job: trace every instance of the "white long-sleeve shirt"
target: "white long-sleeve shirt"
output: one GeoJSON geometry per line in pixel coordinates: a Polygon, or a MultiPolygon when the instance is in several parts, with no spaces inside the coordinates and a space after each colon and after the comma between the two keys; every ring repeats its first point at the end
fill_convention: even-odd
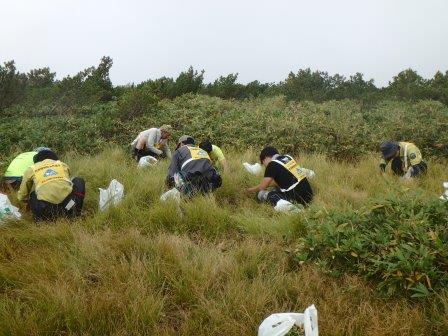
{"type": "Polygon", "coordinates": [[[135,148],[140,139],[144,139],[145,143],[145,148],[159,155],[163,153],[168,157],[166,158],[171,158],[171,152],[168,146],[168,139],[162,139],[160,129],[156,128],[150,128],[150,129],[140,132],[136,139],[130,144],[135,148]]]}

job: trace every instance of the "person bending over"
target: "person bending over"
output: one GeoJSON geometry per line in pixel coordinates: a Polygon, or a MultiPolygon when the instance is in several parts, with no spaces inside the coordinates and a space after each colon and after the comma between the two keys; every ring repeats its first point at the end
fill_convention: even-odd
{"type": "Polygon", "coordinates": [[[34,164],[25,171],[18,193],[18,200],[22,202],[27,202],[35,221],[56,219],[58,217],[71,217],[80,216],[85,195],[85,183],[83,179],[77,177],[70,179],[68,166],[58,159],[57,155],[52,150],[44,150],[37,153],[33,158],[34,164]]]}
{"type": "Polygon", "coordinates": [[[261,202],[269,202],[274,208],[279,200],[285,200],[294,203],[298,203],[304,206],[308,205],[312,200],[313,196],[313,192],[309,183],[302,169],[291,155],[280,155],[277,149],[273,147],[265,147],[260,154],[260,163],[266,167],[263,180],[258,185],[248,189],[248,192],[257,193],[257,199],[261,202]],[[274,187],[271,191],[265,190],[270,186],[274,187]]]}
{"type": "Polygon", "coordinates": [[[179,138],[176,150],[173,155],[168,171],[167,181],[167,185],[171,187],[175,186],[184,196],[190,197],[196,194],[202,194],[211,192],[220,187],[222,183],[221,177],[213,166],[208,153],[200,148],[195,146],[195,141],[191,136],[185,135],[179,138]]]}

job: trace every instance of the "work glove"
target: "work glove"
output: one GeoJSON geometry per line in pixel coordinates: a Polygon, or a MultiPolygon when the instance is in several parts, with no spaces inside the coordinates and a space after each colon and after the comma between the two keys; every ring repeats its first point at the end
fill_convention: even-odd
{"type": "Polygon", "coordinates": [[[156,154],[159,155],[163,154],[163,151],[159,149],[154,148],[154,149],[150,151],[152,151],[156,154]]]}
{"type": "Polygon", "coordinates": [[[411,179],[412,177],[413,168],[411,167],[410,167],[404,176],[404,179],[411,179]]]}
{"type": "Polygon", "coordinates": [[[386,166],[386,164],[384,163],[382,163],[379,165],[381,172],[385,172],[386,166]]]}

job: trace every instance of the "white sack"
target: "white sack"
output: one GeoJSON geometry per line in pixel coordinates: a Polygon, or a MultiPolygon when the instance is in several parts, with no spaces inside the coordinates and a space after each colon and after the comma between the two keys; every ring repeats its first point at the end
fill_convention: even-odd
{"type": "Polygon", "coordinates": [[[181,195],[179,191],[175,188],[173,188],[161,195],[160,200],[163,202],[165,202],[169,200],[175,200],[176,202],[180,202],[181,195]]]}
{"type": "Polygon", "coordinates": [[[274,208],[276,211],[281,212],[299,212],[300,210],[300,208],[290,202],[286,200],[280,199],[282,200],[279,200],[274,208]]]}
{"type": "Polygon", "coordinates": [[[145,167],[157,164],[158,160],[152,156],[148,155],[148,156],[141,157],[138,163],[138,167],[142,168],[145,167]]]}
{"type": "Polygon", "coordinates": [[[262,167],[259,163],[251,164],[244,162],[243,165],[246,170],[250,173],[254,175],[257,175],[261,173],[262,167]]]}
{"type": "Polygon", "coordinates": [[[259,327],[258,336],[285,336],[293,327],[295,325],[303,328],[306,336],[318,336],[318,329],[317,310],[314,305],[312,305],[306,309],[304,313],[282,313],[272,314],[263,321],[259,327]]]}
{"type": "Polygon", "coordinates": [[[99,207],[100,211],[104,211],[111,205],[116,205],[123,199],[124,195],[124,187],[121,183],[114,179],[110,183],[108,188],[106,189],[99,188],[99,207]]]}
{"type": "Polygon", "coordinates": [[[444,193],[440,197],[441,200],[448,201],[448,182],[444,182],[443,185],[444,189],[445,189],[444,193]]]}
{"type": "Polygon", "coordinates": [[[9,220],[16,220],[21,218],[21,215],[18,208],[12,205],[7,195],[0,193],[0,225],[9,220]]]}

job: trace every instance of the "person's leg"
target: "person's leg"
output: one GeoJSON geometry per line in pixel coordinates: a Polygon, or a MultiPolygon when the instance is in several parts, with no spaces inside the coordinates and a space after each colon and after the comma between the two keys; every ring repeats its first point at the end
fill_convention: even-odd
{"type": "Polygon", "coordinates": [[[29,206],[31,213],[32,211],[34,221],[38,221],[47,220],[53,219],[57,215],[57,211],[56,206],[53,205],[47,202],[40,200],[37,199],[37,196],[35,192],[31,192],[29,198],[29,206]]]}
{"type": "Polygon", "coordinates": [[[405,173],[403,170],[403,163],[400,157],[395,157],[397,158],[393,158],[391,164],[391,168],[394,174],[400,176],[404,175],[405,173]]]}
{"type": "Polygon", "coordinates": [[[427,169],[427,164],[423,161],[418,164],[411,167],[414,169],[412,170],[411,177],[415,177],[421,175],[425,173],[427,169]]]}
{"type": "Polygon", "coordinates": [[[84,179],[77,177],[72,178],[73,188],[71,195],[71,199],[76,203],[73,205],[72,212],[72,216],[79,216],[81,213],[85,196],[85,183],[84,179]]]}
{"type": "Polygon", "coordinates": [[[287,200],[289,201],[286,193],[278,189],[273,189],[275,190],[269,191],[266,195],[266,192],[262,193],[262,191],[258,193],[258,197],[260,201],[264,201],[269,203],[273,206],[275,207],[276,206],[278,201],[283,200],[287,200]]]}
{"type": "Polygon", "coordinates": [[[307,179],[305,178],[291,191],[289,196],[290,196],[288,200],[292,202],[296,202],[306,206],[312,201],[313,196],[313,192],[311,187],[307,179]]]}
{"type": "Polygon", "coordinates": [[[150,150],[146,149],[139,149],[141,150],[135,149],[134,154],[138,162],[141,158],[147,156],[151,156],[157,159],[159,158],[159,155],[155,153],[150,150]]]}

